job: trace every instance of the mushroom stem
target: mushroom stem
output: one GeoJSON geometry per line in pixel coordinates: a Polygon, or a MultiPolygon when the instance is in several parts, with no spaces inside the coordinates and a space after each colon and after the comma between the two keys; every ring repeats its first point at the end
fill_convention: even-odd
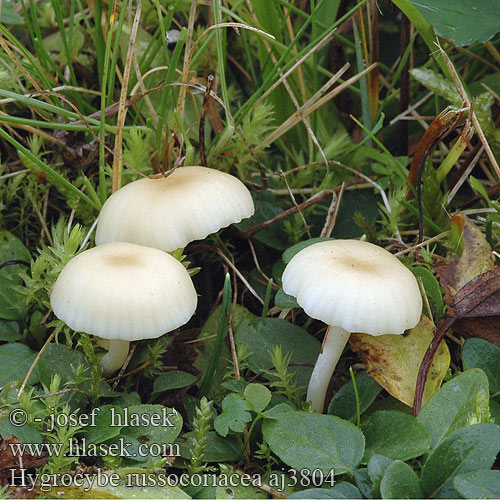
{"type": "Polygon", "coordinates": [[[117,339],[110,339],[109,342],[108,352],[99,360],[102,367],[104,376],[109,376],[123,366],[127,358],[129,351],[129,341],[117,339]]]}
{"type": "Polygon", "coordinates": [[[309,384],[306,399],[307,401],[311,401],[311,406],[314,412],[323,413],[324,403],[327,389],[332,375],[351,333],[341,327],[329,326],[326,333],[321,350],[313,370],[309,384]]]}

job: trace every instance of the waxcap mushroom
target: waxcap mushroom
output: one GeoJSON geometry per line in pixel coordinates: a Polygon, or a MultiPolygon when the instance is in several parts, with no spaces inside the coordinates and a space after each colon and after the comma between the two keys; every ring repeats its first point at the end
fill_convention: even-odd
{"type": "Polygon", "coordinates": [[[287,266],[283,274],[283,290],[288,294],[293,296],[308,315],[327,324],[341,327],[351,332],[366,333],[374,335],[389,334],[399,334],[416,325],[421,315],[422,303],[418,284],[413,274],[392,254],[379,246],[359,240],[339,240],[321,242],[308,246],[294,256],[287,266]]]}
{"type": "Polygon", "coordinates": [[[105,203],[101,211],[96,232],[96,245],[114,241],[125,241],[153,247],[169,252],[184,247],[191,241],[202,239],[224,227],[253,215],[254,206],[251,194],[241,181],[232,175],[209,168],[194,166],[178,168],[166,177],[152,178],[144,178],[133,182],[116,191],[105,203]]]}
{"type": "Polygon", "coordinates": [[[391,253],[382,248],[367,242],[355,240],[331,240],[310,245],[296,254],[288,264],[282,276],[283,290],[296,298],[298,303],[309,316],[323,321],[329,325],[321,351],[312,374],[307,394],[307,400],[311,401],[313,410],[322,412],[327,388],[336,365],[348,340],[350,331],[375,335],[390,334],[401,334],[418,323],[421,315],[422,301],[417,281],[412,273],[391,253]]]}
{"type": "MultiPolygon", "coordinates": [[[[172,256],[157,249],[124,242],[113,242],[84,251],[69,261],[60,274],[53,286],[50,296],[51,306],[56,316],[76,331],[82,331],[110,340],[110,352],[113,345],[121,347],[121,358],[127,355],[129,341],[158,337],[186,323],[194,313],[197,305],[197,295],[190,277],[183,265],[172,256]]],[[[113,362],[111,367],[105,367],[105,372],[111,373],[122,365],[115,366],[119,361],[113,362]]]]}

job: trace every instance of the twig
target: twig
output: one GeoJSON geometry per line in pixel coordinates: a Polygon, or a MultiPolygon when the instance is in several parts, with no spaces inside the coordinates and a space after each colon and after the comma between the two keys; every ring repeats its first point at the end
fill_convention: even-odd
{"type": "Polygon", "coordinates": [[[447,312],[439,321],[433,338],[427,349],[421,364],[417,378],[413,407],[413,416],[417,416],[421,408],[423,394],[427,376],[435,354],[448,329],[452,326],[456,319],[457,318],[450,316],[447,312]]]}
{"type": "Polygon", "coordinates": [[[108,384],[109,383],[114,382],[121,379],[137,373],[141,371],[145,368],[151,364],[151,361],[147,361],[134,369],[130,371],[125,373],[121,373],[113,378],[107,379],[108,384]]]}

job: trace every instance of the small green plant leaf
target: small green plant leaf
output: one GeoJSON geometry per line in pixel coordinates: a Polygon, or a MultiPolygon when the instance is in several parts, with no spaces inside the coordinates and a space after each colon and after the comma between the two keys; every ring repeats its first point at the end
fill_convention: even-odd
{"type": "Polygon", "coordinates": [[[264,410],[270,402],[272,394],[265,386],[261,384],[252,383],[247,385],[244,391],[244,395],[247,402],[251,410],[258,412],[260,412],[264,410]]]}
{"type": "Polygon", "coordinates": [[[288,496],[287,498],[294,499],[351,499],[362,498],[361,493],[356,486],[344,481],[337,483],[333,488],[317,488],[309,489],[294,493],[288,496]]]}
{"type": "Polygon", "coordinates": [[[426,268],[422,266],[409,268],[416,278],[421,278],[428,299],[430,303],[435,321],[444,314],[445,307],[442,296],[442,292],[436,277],[426,268]]]}
{"type": "MultiPolygon", "coordinates": [[[[335,415],[346,420],[354,421],[356,417],[356,401],[353,383],[351,379],[338,390],[330,402],[328,409],[328,414],[335,415]]],[[[369,376],[366,371],[361,371],[355,375],[356,386],[358,390],[358,394],[361,414],[371,405],[379,393],[383,390],[376,380],[369,376]]]]}
{"type": "Polygon", "coordinates": [[[61,378],[62,385],[69,381],[74,379],[74,371],[80,365],[85,366],[85,372],[88,376],[90,369],[88,362],[81,352],[73,350],[62,344],[56,344],[52,343],[47,348],[40,358],[37,364],[36,369],[41,382],[48,387],[52,376],[58,374],[61,378]]]}
{"type": "Polygon", "coordinates": [[[285,293],[281,287],[276,293],[274,300],[276,306],[282,309],[295,308],[300,308],[300,306],[297,302],[295,297],[285,293]]]}
{"type": "Polygon", "coordinates": [[[142,442],[149,442],[163,444],[168,444],[173,443],[181,431],[183,421],[181,415],[175,409],[166,407],[161,405],[152,405],[144,404],[127,407],[124,411],[126,413],[125,424],[121,430],[121,434],[135,438],[142,442]]]}
{"type": "Polygon", "coordinates": [[[362,430],[366,440],[366,445],[365,454],[363,458],[363,463],[367,463],[373,455],[378,454],[382,455],[393,460],[408,460],[419,456],[425,453],[430,448],[430,435],[426,428],[413,417],[396,411],[378,411],[368,417],[366,421],[362,424],[362,430]]]}
{"type": "Polygon", "coordinates": [[[124,412],[121,407],[110,405],[104,405],[106,406],[99,407],[94,411],[95,415],[94,420],[90,420],[92,414],[89,415],[89,425],[84,427],[84,436],[88,443],[97,444],[102,443],[120,434],[120,431],[123,425],[119,425],[120,421],[124,423],[124,412]]]}
{"type": "Polygon", "coordinates": [[[483,371],[479,369],[470,369],[460,374],[445,384],[430,400],[422,409],[417,417],[418,421],[424,425],[431,434],[431,449],[435,448],[444,438],[452,432],[468,425],[471,415],[476,415],[478,407],[477,395],[482,394],[487,396],[489,394],[488,379],[483,371]]]}
{"type": "Polygon", "coordinates": [[[14,342],[22,338],[22,335],[20,331],[19,325],[17,322],[0,319],[0,341],[14,342]]]}
{"type": "Polygon", "coordinates": [[[214,429],[223,437],[227,436],[230,430],[236,432],[243,432],[245,424],[251,420],[250,407],[249,405],[242,395],[233,393],[225,397],[222,403],[223,412],[214,419],[214,429]]]}
{"type": "MultiPolygon", "coordinates": [[[[27,308],[24,295],[17,288],[23,283],[19,276],[20,272],[23,268],[21,264],[8,265],[0,269],[0,318],[11,320],[21,319],[24,315],[27,308]]],[[[29,262],[31,257],[29,252],[20,239],[11,234],[8,230],[0,230],[0,265],[10,261],[19,260],[29,262]]]]}
{"type": "Polygon", "coordinates": [[[160,375],[154,380],[153,389],[153,394],[156,395],[168,390],[178,389],[189,386],[195,383],[197,379],[197,377],[189,373],[183,371],[177,370],[173,370],[160,375]]]}
{"type": "Polygon", "coordinates": [[[419,478],[412,468],[402,461],[396,460],[388,466],[381,480],[380,487],[381,498],[388,499],[398,499],[403,498],[414,499],[423,498],[422,491],[419,478]]]}
{"type": "Polygon", "coordinates": [[[453,484],[456,491],[465,498],[500,498],[500,470],[483,469],[454,476],[453,484]]]}
{"type": "MultiPolygon", "coordinates": [[[[283,357],[290,353],[290,363],[308,363],[314,366],[321,346],[319,341],[313,337],[304,329],[277,318],[257,318],[252,320],[246,320],[241,323],[235,334],[235,343],[239,349],[243,344],[247,344],[247,351],[252,354],[247,359],[249,369],[256,373],[271,369],[273,365],[271,354],[275,345],[280,346],[283,357]]],[[[313,368],[302,366],[293,366],[289,368],[289,373],[295,373],[297,385],[306,388],[313,368]]],[[[266,378],[271,379],[272,375],[266,374],[266,378]]]]}
{"type": "Polygon", "coordinates": [[[456,430],[443,440],[431,454],[423,466],[421,477],[422,485],[426,498],[457,498],[458,494],[453,486],[454,477],[460,474],[481,469],[490,468],[493,464],[500,449],[500,428],[494,424],[478,424],[456,430]]]}
{"type": "MultiPolygon", "coordinates": [[[[203,347],[197,348],[199,354],[196,359],[195,366],[201,373],[203,378],[208,369],[213,351],[215,350],[216,337],[219,325],[221,306],[218,306],[208,318],[202,328],[199,339],[203,341],[203,347]]],[[[208,399],[216,399],[220,394],[221,384],[225,373],[230,365],[231,356],[228,349],[224,343],[222,350],[214,375],[212,384],[207,394],[208,399]]],[[[255,316],[243,306],[236,304],[234,307],[232,317],[232,325],[233,331],[236,331],[241,322],[245,319],[253,318],[255,316]]]]}
{"type": "MultiPolygon", "coordinates": [[[[221,437],[216,431],[209,431],[207,434],[208,438],[206,447],[203,454],[203,460],[206,462],[214,462],[218,463],[225,462],[231,462],[237,460],[241,453],[241,444],[235,435],[228,435],[225,437],[221,437]]],[[[182,437],[177,441],[180,446],[180,453],[181,457],[190,460],[192,456],[191,451],[193,447],[194,432],[190,432],[182,435],[182,437]]]]}
{"type": "Polygon", "coordinates": [[[380,484],[383,476],[385,472],[391,463],[393,463],[393,460],[382,455],[374,454],[370,459],[367,465],[367,469],[366,469],[368,478],[371,482],[371,486],[370,493],[376,498],[380,498],[380,484]]]}
{"type": "Polygon", "coordinates": [[[366,468],[358,468],[355,472],[354,477],[356,485],[359,490],[363,495],[358,498],[369,498],[369,499],[373,498],[372,487],[372,483],[370,479],[366,468]]]}
{"type": "Polygon", "coordinates": [[[470,338],[466,340],[462,349],[462,360],[466,369],[475,368],[480,368],[484,371],[488,378],[490,393],[497,393],[500,389],[500,347],[480,338],[470,338]]]}
{"type": "Polygon", "coordinates": [[[352,473],[360,462],[364,452],[364,437],[360,430],[352,424],[334,416],[296,411],[291,411],[275,415],[273,419],[266,419],[261,426],[264,439],[269,445],[272,451],[289,466],[298,470],[306,467],[310,470],[319,469],[326,475],[333,469],[335,474],[340,474],[346,472],[352,473]]]}
{"type": "MultiPolygon", "coordinates": [[[[0,386],[4,386],[14,380],[23,380],[35,359],[36,355],[28,346],[18,343],[12,343],[10,344],[5,344],[0,346],[0,386]]],[[[35,384],[38,380],[38,376],[35,370],[29,380],[29,384],[35,384]]]]}

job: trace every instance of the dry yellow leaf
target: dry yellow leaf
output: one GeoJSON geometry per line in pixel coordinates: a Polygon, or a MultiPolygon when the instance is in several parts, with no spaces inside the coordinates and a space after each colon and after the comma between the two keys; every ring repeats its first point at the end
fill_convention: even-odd
{"type": "MultiPolygon", "coordinates": [[[[387,335],[375,336],[357,333],[351,335],[349,340],[352,349],[360,355],[367,371],[372,377],[394,397],[411,407],[413,402],[417,377],[421,362],[428,347],[433,337],[434,325],[426,316],[422,315],[419,323],[405,335],[387,335]]],[[[423,404],[438,390],[450,364],[450,356],[447,344],[443,341],[438,348],[429,372],[423,396],[423,404]]]]}

